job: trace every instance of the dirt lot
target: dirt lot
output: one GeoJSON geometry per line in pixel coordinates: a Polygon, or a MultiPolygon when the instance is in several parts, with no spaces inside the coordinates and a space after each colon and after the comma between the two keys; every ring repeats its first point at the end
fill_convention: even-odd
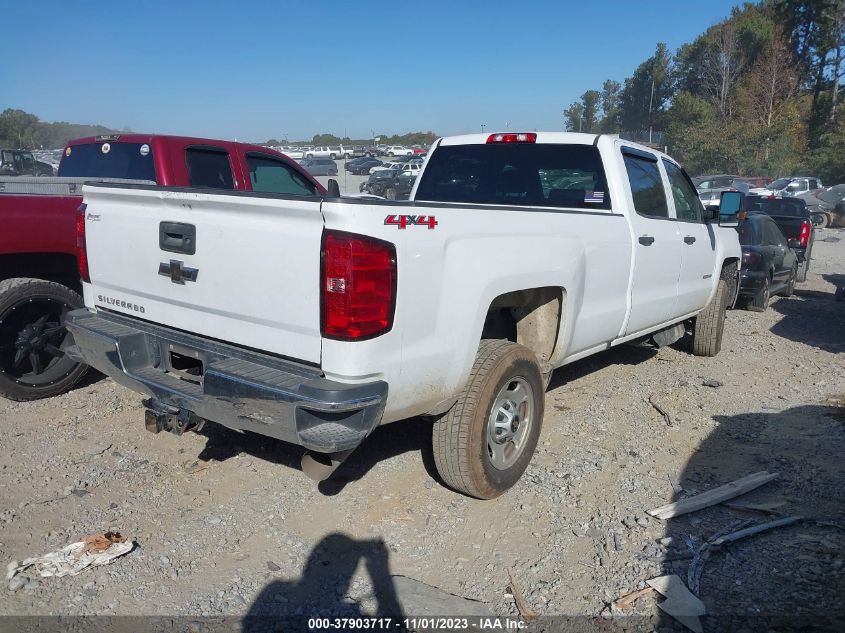
{"type": "MultiPolygon", "coordinates": [[[[844,520],[842,456],[845,452],[845,303],[833,301],[834,283],[845,284],[845,231],[818,230],[814,266],[794,297],[775,300],[766,313],[729,312],[722,354],[712,359],[693,358],[682,343],[659,351],[625,346],[558,370],[547,395],[546,416],[540,447],[527,473],[515,488],[499,500],[476,502],[439,485],[430,456],[430,424],[416,419],[378,429],[329,482],[317,486],[298,471],[300,449],[260,437],[235,433],[214,425],[183,437],[145,432],[139,396],[93,374],[74,392],[46,401],[18,404],[0,399],[4,447],[0,456],[0,560],[7,562],[57,549],[85,534],[114,529],[138,542],[135,550],[110,564],[65,578],[15,577],[0,593],[0,614],[94,614],[199,616],[383,614],[395,596],[391,574],[404,575],[488,605],[499,615],[517,615],[508,575],[510,568],[531,607],[541,614],[594,617],[613,613],[609,603],[655,576],[676,572],[686,581],[690,552],[707,538],[741,520],[766,521],[776,515],[844,520]],[[773,504],[768,514],[719,506],[667,521],[650,518],[645,510],[763,469],[781,475],[740,500],[773,504]]],[[[751,631],[761,622],[781,632],[803,622],[818,631],[816,620],[770,623],[771,616],[845,616],[845,534],[834,522],[804,521],[738,542],[711,556],[702,573],[700,595],[707,607],[705,631],[739,629],[728,621],[732,615],[754,616],[742,624],[751,631]]],[[[653,595],[638,600],[633,611],[645,629],[681,627],[659,615],[653,595]]]]}

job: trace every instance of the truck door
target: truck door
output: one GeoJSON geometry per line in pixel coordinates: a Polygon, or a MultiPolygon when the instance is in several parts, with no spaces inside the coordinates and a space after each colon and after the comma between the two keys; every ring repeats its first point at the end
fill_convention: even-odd
{"type": "Polygon", "coordinates": [[[630,193],[629,205],[635,212],[630,214],[634,243],[634,263],[631,287],[631,308],[625,331],[626,336],[665,322],[671,318],[678,291],[679,275],[681,264],[681,240],[676,221],[670,216],[666,192],[660,171],[656,155],[623,145],[621,149],[627,174],[630,193]]]}
{"type": "Polygon", "coordinates": [[[693,187],[687,176],[678,165],[664,158],[663,163],[668,179],[671,192],[670,202],[675,211],[676,225],[680,232],[681,265],[677,299],[671,316],[682,316],[698,310],[706,304],[713,287],[713,279],[715,259],[715,238],[710,227],[704,223],[702,207],[693,187]]]}

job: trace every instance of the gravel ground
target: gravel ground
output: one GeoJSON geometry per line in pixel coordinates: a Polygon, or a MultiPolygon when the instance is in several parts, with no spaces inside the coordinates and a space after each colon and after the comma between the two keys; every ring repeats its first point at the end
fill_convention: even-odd
{"type": "MultiPolygon", "coordinates": [[[[0,560],[10,561],[55,550],[83,535],[113,529],[137,541],[137,549],[109,565],[64,578],[15,577],[0,593],[0,614],[223,616],[377,613],[391,597],[391,574],[400,574],[485,603],[499,615],[518,615],[507,572],[511,570],[531,608],[544,615],[600,617],[618,613],[610,604],[622,594],[645,586],[646,578],[677,572],[686,582],[689,552],[715,533],[742,520],[765,521],[775,514],[817,518],[844,517],[842,456],[845,451],[845,303],[833,301],[834,283],[845,284],[845,230],[818,230],[814,266],[794,297],[776,299],[764,314],[736,310],[728,313],[723,351],[713,359],[692,357],[683,343],[658,350],[623,346],[556,371],[547,396],[546,417],[538,452],[518,486],[496,501],[474,501],[438,484],[430,452],[430,424],[415,418],[379,429],[329,481],[317,486],[298,470],[301,449],[261,437],[233,432],[215,425],[182,437],[145,432],[139,396],[95,374],[69,394],[36,403],[0,402],[5,447],[0,456],[0,560]],[[646,515],[645,510],[763,469],[781,477],[742,498],[743,502],[776,504],[767,514],[718,506],[664,522],[646,515]],[[649,401],[668,413],[668,422],[649,401]]],[[[712,555],[703,570],[699,595],[706,605],[705,630],[731,630],[729,616],[813,615],[822,611],[842,614],[841,598],[845,593],[845,536],[834,526],[805,521],[744,540],[712,555]]],[[[659,617],[655,598],[648,595],[634,605],[646,629],[681,627],[659,617]]]]}

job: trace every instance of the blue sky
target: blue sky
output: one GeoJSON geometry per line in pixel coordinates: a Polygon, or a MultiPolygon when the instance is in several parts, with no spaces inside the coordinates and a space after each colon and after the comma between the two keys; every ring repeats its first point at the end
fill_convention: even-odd
{"type": "Polygon", "coordinates": [[[727,15],[736,3],[723,0],[644,0],[571,3],[522,0],[476,2],[428,0],[354,1],[159,1],[108,2],[43,0],[7,2],[3,7],[4,60],[0,69],[0,108],[21,108],[49,121],[95,123],[147,132],[186,134],[260,141],[270,138],[310,139],[314,133],[327,132],[359,138],[372,134],[431,130],[443,134],[510,129],[562,129],[562,110],[586,90],[600,87],[606,77],[621,81],[664,40],[672,51],[727,15]]]}

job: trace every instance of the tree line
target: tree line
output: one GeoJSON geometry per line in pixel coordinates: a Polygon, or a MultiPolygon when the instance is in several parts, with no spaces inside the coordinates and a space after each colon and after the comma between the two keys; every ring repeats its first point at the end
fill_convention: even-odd
{"type": "Polygon", "coordinates": [[[40,121],[38,117],[22,110],[9,108],[0,113],[0,147],[15,149],[54,149],[63,148],[70,139],[103,134],[116,133],[119,131],[100,125],[88,125],[63,122],[55,122],[51,123],[40,121]]]}
{"type": "Polygon", "coordinates": [[[729,173],[775,177],[804,171],[821,177],[827,183],[845,182],[845,112],[841,82],[845,73],[845,0],[764,0],[757,4],[747,3],[734,9],[729,17],[716,24],[672,54],[664,43],[658,43],[654,53],[621,82],[608,78],[599,89],[589,90],[563,111],[566,130],[593,133],[614,133],[667,148],[692,174],[729,173]]]}

